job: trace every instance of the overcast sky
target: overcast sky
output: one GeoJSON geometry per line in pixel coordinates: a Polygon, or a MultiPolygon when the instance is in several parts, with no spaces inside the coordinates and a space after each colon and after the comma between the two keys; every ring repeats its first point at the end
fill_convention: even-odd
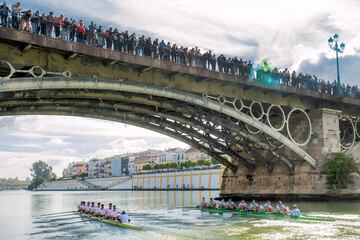
{"type": "MultiPolygon", "coordinates": [[[[288,68],[313,74],[330,81],[335,80],[336,72],[334,54],[327,45],[327,39],[336,32],[340,34],[340,40],[346,44],[345,53],[340,56],[341,79],[347,83],[360,85],[359,75],[360,71],[360,1],[356,0],[333,1],[329,0],[306,0],[298,1],[276,0],[253,0],[249,1],[231,0],[216,1],[212,0],[90,0],[49,0],[45,1],[35,0],[21,1],[24,9],[29,8],[44,11],[53,10],[55,15],[63,14],[69,17],[82,18],[87,22],[93,20],[105,26],[115,26],[122,30],[126,29],[186,46],[197,46],[202,48],[259,62],[264,58],[268,58],[272,67],[288,68]]],[[[101,157],[131,151],[138,151],[147,148],[163,149],[172,146],[186,146],[178,141],[141,129],[122,124],[96,120],[67,117],[32,116],[0,118],[0,177],[17,177],[24,178],[30,175],[29,169],[35,160],[44,160],[53,166],[58,175],[69,162],[85,159],[95,156],[101,157]]]]}

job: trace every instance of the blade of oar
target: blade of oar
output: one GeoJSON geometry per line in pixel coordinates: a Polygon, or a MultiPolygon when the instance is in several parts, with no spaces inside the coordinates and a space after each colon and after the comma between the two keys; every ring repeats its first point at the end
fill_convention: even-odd
{"type": "Polygon", "coordinates": [[[62,212],[52,213],[39,215],[39,216],[43,216],[58,215],[67,213],[71,213],[75,211],[64,211],[66,212],[62,212]]]}

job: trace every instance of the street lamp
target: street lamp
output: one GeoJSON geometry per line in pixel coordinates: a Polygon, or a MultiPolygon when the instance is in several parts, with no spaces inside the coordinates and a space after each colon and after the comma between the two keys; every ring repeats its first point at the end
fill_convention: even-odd
{"type": "Polygon", "coordinates": [[[343,53],[345,48],[345,44],[344,43],[338,44],[339,36],[336,32],[332,38],[331,36],[328,40],[328,43],[331,49],[335,51],[336,53],[337,74],[338,95],[341,96],[342,94],[341,82],[340,81],[339,66],[338,53],[343,53]]]}

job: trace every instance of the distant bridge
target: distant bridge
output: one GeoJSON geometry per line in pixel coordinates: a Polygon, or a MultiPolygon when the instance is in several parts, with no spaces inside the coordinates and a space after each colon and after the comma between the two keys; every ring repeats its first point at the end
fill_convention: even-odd
{"type": "Polygon", "coordinates": [[[34,35],[0,27],[0,77],[0,116],[21,115],[60,115],[77,116],[102,119],[126,123],[155,131],[179,140],[201,150],[228,167],[231,171],[225,174],[223,180],[223,194],[258,193],[268,191],[272,193],[315,194],[325,194],[324,178],[320,178],[322,165],[329,152],[351,151],[356,158],[360,135],[360,99],[345,97],[339,98],[313,91],[285,86],[275,87],[262,85],[236,76],[113,51],[47,37],[34,35]]]}

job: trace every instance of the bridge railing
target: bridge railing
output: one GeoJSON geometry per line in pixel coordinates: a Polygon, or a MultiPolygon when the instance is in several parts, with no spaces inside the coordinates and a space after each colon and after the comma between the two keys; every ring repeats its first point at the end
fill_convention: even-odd
{"type": "MultiPolygon", "coordinates": [[[[92,23],[87,28],[81,19],[78,24],[75,20],[62,17],[64,16],[55,17],[50,13],[48,16],[40,15],[40,12],[33,13],[29,10],[21,13],[17,16],[10,15],[6,18],[2,17],[1,26],[7,27],[23,31],[27,31],[33,34],[48,36],[100,48],[105,48],[133,55],[137,55],[188,66],[235,75],[248,80],[275,87],[282,85],[306,89],[331,95],[336,95],[338,87],[336,82],[331,83],[317,78],[315,75],[290,73],[287,69],[280,71],[277,68],[271,69],[267,67],[259,67],[254,68],[251,61],[244,61],[235,57],[226,57],[222,54],[217,57],[210,50],[204,53],[198,48],[179,47],[175,44],[166,43],[163,41],[153,40],[143,35],[137,38],[135,33],[130,35],[127,31],[121,33],[115,29],[110,28],[106,31],[92,23]]],[[[344,95],[356,98],[360,98],[360,92],[357,86],[344,85],[344,82],[341,87],[344,95]]]]}

